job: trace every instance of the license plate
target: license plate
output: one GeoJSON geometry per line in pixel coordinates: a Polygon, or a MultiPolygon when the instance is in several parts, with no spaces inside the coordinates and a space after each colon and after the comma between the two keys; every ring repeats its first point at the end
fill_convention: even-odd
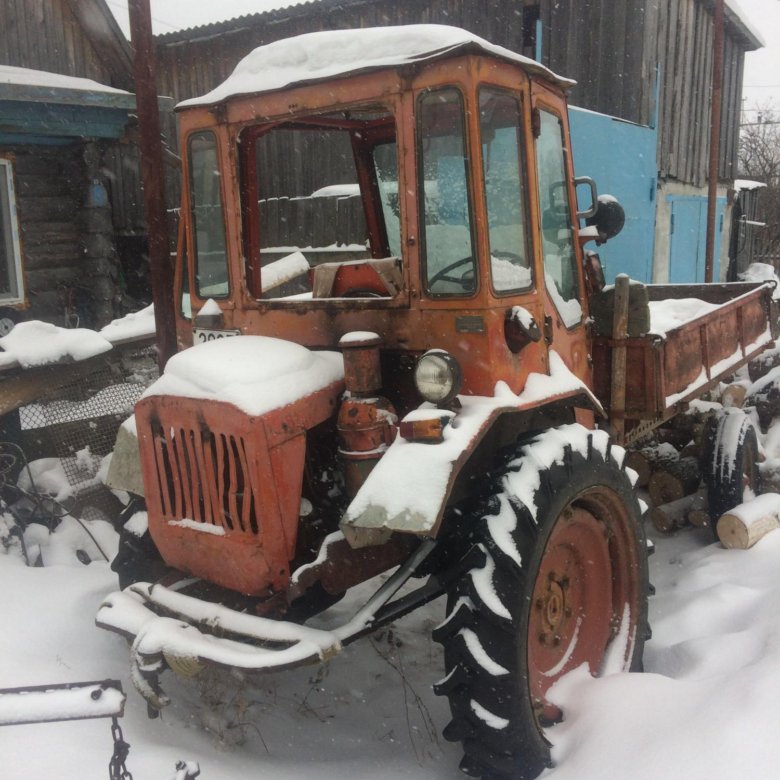
{"type": "Polygon", "coordinates": [[[215,330],[199,328],[193,328],[193,343],[196,345],[215,340],[240,335],[240,330],[236,329],[226,330],[215,330]]]}

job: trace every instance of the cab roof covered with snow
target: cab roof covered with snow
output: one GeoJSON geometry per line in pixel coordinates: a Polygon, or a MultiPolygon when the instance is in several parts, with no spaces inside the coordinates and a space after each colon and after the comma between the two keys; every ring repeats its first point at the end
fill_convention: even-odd
{"type": "Polygon", "coordinates": [[[489,54],[502,60],[522,65],[529,72],[540,76],[567,90],[576,82],[557,75],[541,64],[462,29],[444,25],[424,24],[406,26],[324,31],[305,34],[258,47],[240,61],[233,72],[222,84],[203,96],[183,101],[176,108],[216,105],[236,96],[254,95],[335,78],[341,78],[384,68],[401,67],[463,54],[489,54]]]}

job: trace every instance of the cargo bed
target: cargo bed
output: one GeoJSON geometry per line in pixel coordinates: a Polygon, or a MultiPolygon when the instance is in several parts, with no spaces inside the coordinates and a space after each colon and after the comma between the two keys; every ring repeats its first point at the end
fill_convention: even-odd
{"type": "MultiPolygon", "coordinates": [[[[593,350],[595,391],[613,420],[624,419],[624,432],[619,437],[627,443],[638,438],[685,408],[690,401],[700,396],[771,345],[777,336],[778,303],[771,298],[775,286],[770,283],[733,283],[701,285],[645,285],[650,313],[650,329],[642,335],[624,338],[594,335],[593,350]],[[708,310],[671,328],[653,332],[652,312],[656,301],[678,301],[682,310],[691,305],[692,298],[708,310]],[[617,382],[624,382],[626,400],[621,404],[618,391],[614,393],[618,403],[611,403],[615,382],[614,371],[618,371],[617,382]],[[626,370],[622,373],[616,351],[625,348],[626,370]]],[[[636,317],[637,306],[633,304],[631,316],[636,317]]]]}

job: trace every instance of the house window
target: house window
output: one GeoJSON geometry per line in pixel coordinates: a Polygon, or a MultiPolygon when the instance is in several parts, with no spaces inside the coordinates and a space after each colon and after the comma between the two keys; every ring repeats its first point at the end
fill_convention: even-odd
{"type": "Polygon", "coordinates": [[[17,215],[11,161],[4,159],[0,159],[0,304],[18,303],[22,301],[24,296],[21,269],[21,260],[18,221],[17,215]]]}

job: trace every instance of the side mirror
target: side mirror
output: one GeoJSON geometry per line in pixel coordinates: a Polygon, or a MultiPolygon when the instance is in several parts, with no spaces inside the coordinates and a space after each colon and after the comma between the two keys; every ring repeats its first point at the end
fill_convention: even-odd
{"type": "Polygon", "coordinates": [[[588,219],[593,217],[597,212],[599,206],[597,190],[595,182],[591,177],[585,176],[575,177],[574,181],[575,189],[579,188],[582,184],[589,187],[591,198],[591,206],[586,209],[577,211],[577,215],[578,219],[588,219]]]}
{"type": "Polygon", "coordinates": [[[599,196],[597,202],[597,208],[594,215],[587,217],[586,226],[595,226],[599,234],[598,244],[602,244],[619,234],[625,224],[625,211],[617,199],[610,195],[605,194],[599,196]]]}

